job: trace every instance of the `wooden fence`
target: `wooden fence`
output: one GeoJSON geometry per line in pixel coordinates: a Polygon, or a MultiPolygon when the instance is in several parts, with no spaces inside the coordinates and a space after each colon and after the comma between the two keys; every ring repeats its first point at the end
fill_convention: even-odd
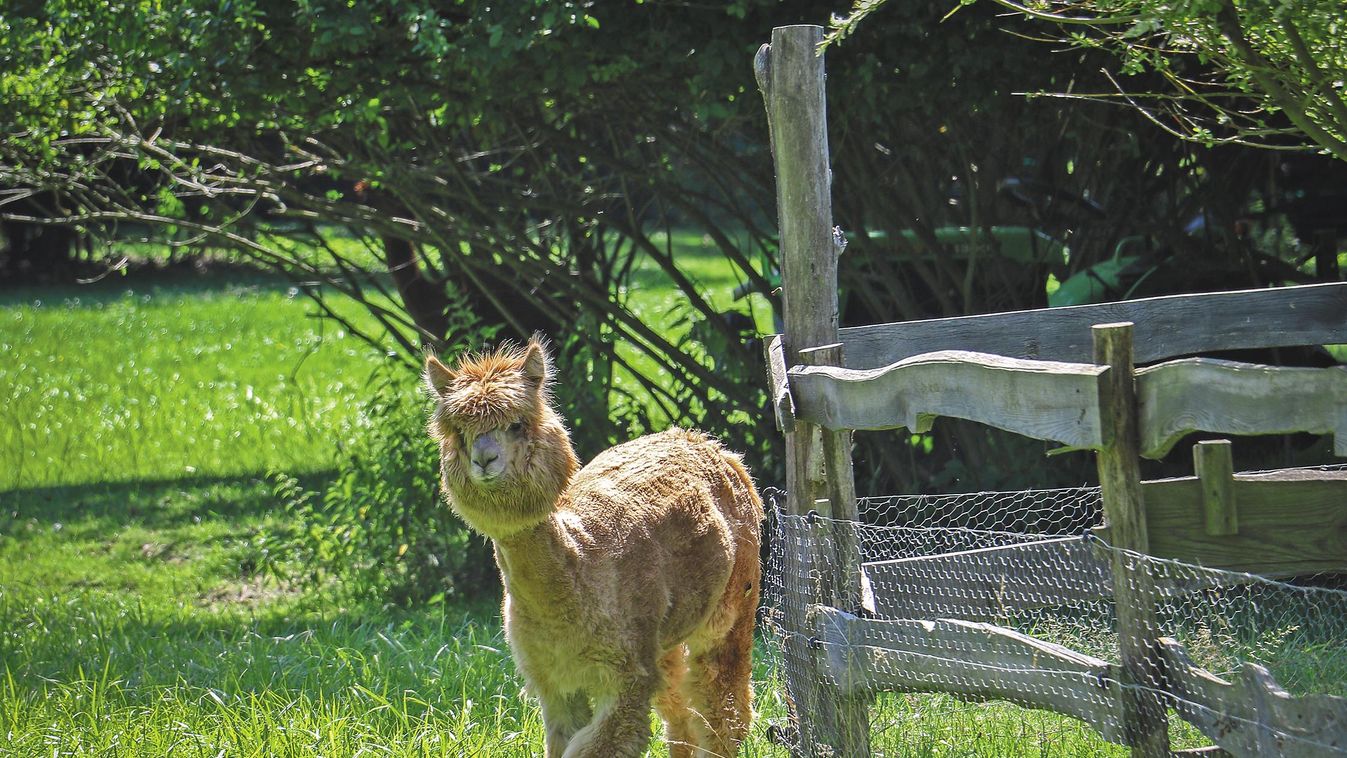
{"type": "Polygon", "coordinates": [[[1194,449],[1195,477],[1141,482],[1138,458],[1162,456],[1193,431],[1235,435],[1304,432],[1333,434],[1337,455],[1347,455],[1347,369],[1284,368],[1184,356],[1233,349],[1347,343],[1347,283],[1157,298],[1118,303],[838,329],[836,274],[840,235],[831,227],[823,62],[815,51],[823,30],[806,26],[778,28],[754,61],[767,106],[777,176],[785,330],[767,344],[770,387],[779,425],[787,439],[787,514],[818,513],[833,525],[858,519],[849,441],[852,429],[927,429],[937,415],[961,418],[1096,453],[1106,520],[1096,533],[1112,550],[1085,536],[890,561],[865,562],[851,530],[835,529],[787,554],[786,592],[801,600],[784,620],[786,657],[803,665],[786,673],[799,755],[869,755],[868,708],[877,690],[942,691],[973,698],[1000,698],[1077,717],[1140,756],[1169,755],[1167,720],[1171,709],[1231,755],[1295,754],[1297,741],[1272,746],[1267,734],[1301,735],[1307,743],[1347,750],[1347,699],[1323,695],[1291,697],[1259,666],[1248,663],[1232,682],[1200,669],[1176,640],[1154,637],[1157,602],[1200,588],[1201,571],[1173,584],[1137,569],[1133,555],[1154,556],[1212,568],[1279,576],[1347,569],[1347,472],[1233,473],[1228,442],[1201,443],[1194,449]],[[1027,607],[1113,598],[1120,663],[1112,663],[995,625],[1008,596],[1027,607]],[[977,675],[949,677],[950,665],[977,675]]]}

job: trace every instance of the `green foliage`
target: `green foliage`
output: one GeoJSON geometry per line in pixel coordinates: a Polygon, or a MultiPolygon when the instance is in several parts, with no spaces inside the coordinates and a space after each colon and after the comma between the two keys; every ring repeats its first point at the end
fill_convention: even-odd
{"type": "MultiPolygon", "coordinates": [[[[1342,81],[1347,72],[1347,47],[1341,3],[1336,0],[1255,1],[1217,0],[1054,0],[1050,2],[993,1],[1055,30],[1050,35],[1078,49],[1106,50],[1116,58],[1112,67],[1121,75],[1106,90],[1088,95],[1103,98],[1116,97],[1151,114],[1152,122],[1174,135],[1206,145],[1229,143],[1276,147],[1310,146],[1347,161],[1347,96],[1342,81]]],[[[857,0],[849,16],[834,19],[831,41],[843,40],[888,0],[857,0]]]]}
{"type": "MultiPolygon", "coordinates": [[[[0,148],[0,187],[53,189],[63,206],[96,222],[111,217],[199,233],[360,303],[383,329],[361,334],[414,363],[423,346],[461,342],[434,296],[422,312],[413,305],[416,293],[463,293],[477,318],[516,338],[541,329],[558,345],[560,365],[579,380],[563,389],[585,454],[641,431],[673,423],[703,427],[748,453],[765,479],[779,471],[778,438],[766,409],[758,346],[733,322],[743,305],[710,295],[668,229],[690,228],[758,298],[772,292],[774,191],[763,114],[749,63],[772,26],[819,20],[815,3],[754,0],[724,4],[635,3],[606,6],[550,0],[517,3],[311,0],[291,5],[254,2],[98,3],[62,0],[48,12],[7,16],[0,65],[16,93],[13,138],[0,148]],[[298,227],[318,218],[364,249],[357,257],[336,246],[301,249],[276,235],[240,231],[257,210],[298,227]],[[681,303],[673,328],[634,308],[653,271],[681,303]],[[410,242],[413,264],[389,254],[389,239],[410,242]],[[392,272],[417,274],[413,282],[389,285],[392,272]]],[[[987,2],[962,6],[891,0],[882,33],[854,36],[828,50],[835,220],[854,237],[842,270],[846,323],[875,322],[1043,306],[1050,275],[1060,282],[1109,258],[1122,239],[1157,239],[1157,250],[1188,242],[1179,230],[1200,211],[1212,211],[1208,245],[1233,258],[1240,253],[1231,229],[1262,169],[1248,160],[1198,154],[1125,110],[1016,92],[1096,92],[1111,85],[1099,72],[1110,59],[1101,45],[1046,56],[1034,22],[1005,16],[987,2]],[[1107,218],[1056,218],[1006,201],[997,190],[1005,178],[1025,179],[1107,207],[1107,218]],[[1070,261],[1018,261],[999,254],[992,227],[1032,228],[1070,243],[1070,261]],[[946,232],[963,229],[976,255],[956,254],[946,232]]],[[[888,478],[921,490],[959,444],[938,442],[915,475],[894,460],[888,478]]],[[[991,473],[999,448],[967,470],[991,473]]]]}
{"type": "Polygon", "coordinates": [[[287,526],[261,538],[273,555],[270,565],[281,577],[296,579],[310,589],[351,602],[406,606],[492,596],[499,583],[488,542],[469,531],[440,498],[437,448],[425,432],[427,402],[408,387],[408,376],[401,372],[385,373],[365,389],[356,418],[340,434],[336,478],[322,491],[304,488],[292,475],[272,474],[276,494],[288,514],[287,526]]]}

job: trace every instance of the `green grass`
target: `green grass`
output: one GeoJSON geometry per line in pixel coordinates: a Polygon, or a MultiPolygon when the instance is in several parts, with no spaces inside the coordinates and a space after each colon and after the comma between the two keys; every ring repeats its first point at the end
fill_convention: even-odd
{"type": "Polygon", "coordinates": [[[0,490],[188,477],[253,474],[275,467],[301,473],[328,465],[335,430],[353,414],[353,403],[377,362],[369,347],[325,321],[309,317],[311,307],[304,298],[275,280],[246,276],[210,286],[194,281],[127,286],[119,282],[95,288],[22,290],[7,295],[0,311],[0,352],[10,358],[0,363],[0,389],[7,400],[0,409],[0,490]]]}
{"type": "Polygon", "coordinates": [[[17,290],[0,295],[0,390],[9,400],[0,416],[0,746],[0,755],[533,755],[542,747],[537,708],[525,704],[491,603],[471,609],[434,607],[415,612],[321,607],[264,574],[266,528],[283,517],[264,475],[271,469],[299,473],[314,487],[329,477],[336,445],[378,361],[368,347],[309,315],[312,307],[280,281],[261,275],[232,275],[223,279],[162,278],[117,280],[90,287],[17,290]]]}
{"type": "MultiPolygon", "coordinates": [[[[330,477],[334,451],[378,360],[363,344],[310,317],[310,304],[266,276],[234,275],[221,279],[124,279],[94,287],[11,291],[0,296],[0,390],[7,402],[0,414],[0,756],[103,755],[189,756],[537,755],[543,738],[537,707],[522,695],[491,600],[475,608],[435,606],[414,611],[325,606],[268,577],[266,530],[285,518],[264,476],[269,469],[298,473],[314,488],[330,477]]],[[[966,704],[946,696],[887,695],[872,712],[877,754],[949,756],[1094,755],[1120,753],[1076,721],[1001,704],[966,704]]],[[[783,693],[761,646],[755,674],[759,719],[742,756],[785,755],[766,741],[766,725],[784,714],[783,693]]],[[[736,279],[698,239],[680,239],[679,261],[724,309],[736,279]]],[[[678,304],[662,274],[643,265],[628,296],[637,311],[676,321],[678,304]]],[[[754,311],[762,327],[770,314],[759,302],[754,311]]]]}

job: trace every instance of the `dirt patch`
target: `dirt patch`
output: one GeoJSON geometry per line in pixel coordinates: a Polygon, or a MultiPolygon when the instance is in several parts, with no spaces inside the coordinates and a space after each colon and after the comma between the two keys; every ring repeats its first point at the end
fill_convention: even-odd
{"type": "Polygon", "coordinates": [[[297,595],[300,590],[288,584],[258,576],[250,579],[224,583],[200,595],[197,602],[199,606],[215,611],[244,608],[257,608],[272,602],[297,595]]]}

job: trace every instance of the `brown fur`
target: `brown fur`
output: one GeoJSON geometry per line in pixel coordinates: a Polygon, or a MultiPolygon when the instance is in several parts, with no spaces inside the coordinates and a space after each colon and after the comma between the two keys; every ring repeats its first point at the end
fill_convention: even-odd
{"type": "Polygon", "coordinates": [[[444,487],[449,505],[473,528],[492,539],[506,591],[503,610],[507,637],[519,669],[542,706],[548,758],[616,758],[640,755],[648,745],[651,701],[665,722],[671,756],[734,756],[752,721],[750,671],[754,617],[759,595],[759,524],[763,517],[761,501],[741,460],[701,433],[676,429],[612,447],[579,471],[566,429],[552,407],[547,389],[552,370],[543,344],[537,337],[527,345],[463,358],[454,370],[429,356],[424,377],[437,402],[429,430],[440,446],[444,487]]]}

